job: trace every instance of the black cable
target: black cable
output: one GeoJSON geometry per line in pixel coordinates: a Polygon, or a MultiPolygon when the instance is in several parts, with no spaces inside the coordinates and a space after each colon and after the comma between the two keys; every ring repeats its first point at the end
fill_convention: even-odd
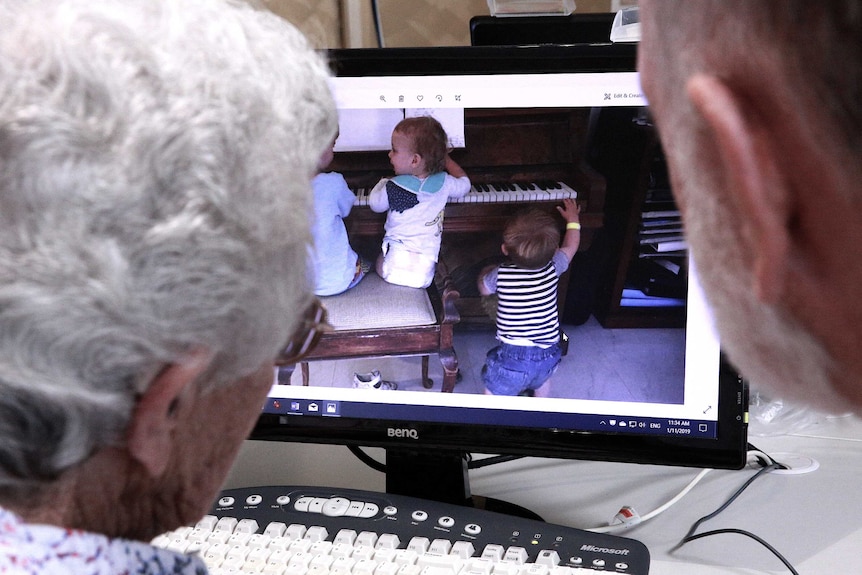
{"type": "Polygon", "coordinates": [[[763,451],[759,449],[751,443],[747,443],[747,450],[749,455],[753,455],[757,461],[757,463],[763,467],[767,466],[774,463],[778,469],[787,469],[787,467],[774,459],[763,451]]]}
{"type": "Polygon", "coordinates": [[[705,537],[720,534],[733,533],[746,536],[758,542],[774,554],[787,568],[793,575],[799,575],[798,571],[792,565],[781,553],[766,541],[754,534],[744,530],[738,529],[729,528],[725,529],[719,529],[702,533],[688,537],[684,542],[691,541],[705,537]]]}
{"type": "Polygon", "coordinates": [[[361,461],[376,471],[384,473],[386,472],[386,465],[378,461],[370,456],[360,448],[358,446],[348,445],[348,449],[361,461]]]}
{"type": "Polygon", "coordinates": [[[690,541],[713,535],[727,533],[737,533],[751,538],[760,543],[780,560],[794,575],[799,574],[790,563],[778,550],[761,538],[747,531],[739,529],[720,529],[697,534],[695,532],[701,524],[715,517],[726,509],[757,479],[767,473],[776,469],[785,469],[787,468],[753,446],[749,444],[749,449],[757,451],[770,459],[768,463],[761,456],[756,455],[758,461],[763,467],[752,476],[721,505],[713,512],[695,521],[682,540],[671,549],[670,553],[674,552],[690,541]]]}
{"type": "Polygon", "coordinates": [[[379,8],[377,0],[371,0],[371,9],[372,11],[376,37],[378,48],[384,48],[384,41],[382,29],[382,25],[380,15],[379,8]]]}
{"type": "Polygon", "coordinates": [[[700,525],[706,521],[715,517],[729,507],[753,482],[764,474],[774,469],[778,468],[778,464],[772,464],[761,468],[758,472],[751,477],[733,494],[721,506],[711,513],[698,519],[691,527],[681,541],[673,550],[678,548],[688,541],[700,525]]]}
{"type": "Polygon", "coordinates": [[[515,455],[499,455],[476,460],[468,459],[468,469],[476,469],[487,466],[519,459],[525,456],[515,455]]]}
{"type": "MultiPolygon", "coordinates": [[[[489,457],[474,461],[471,453],[466,455],[468,469],[475,469],[495,464],[502,463],[522,458],[524,456],[516,455],[502,455],[489,457]]],[[[359,446],[347,445],[348,449],[361,461],[376,471],[385,473],[387,468],[385,463],[380,462],[373,458],[365,452],[359,446]]]]}

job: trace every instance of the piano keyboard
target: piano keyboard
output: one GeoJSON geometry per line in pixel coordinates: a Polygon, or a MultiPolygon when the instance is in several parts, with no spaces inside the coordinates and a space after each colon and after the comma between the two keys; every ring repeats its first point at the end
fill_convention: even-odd
{"type": "MultiPolygon", "coordinates": [[[[462,198],[452,199],[448,203],[503,203],[557,201],[568,198],[577,199],[577,192],[563,182],[553,181],[541,181],[543,182],[478,184],[471,187],[471,191],[462,198]]],[[[358,188],[352,190],[356,196],[354,206],[368,206],[368,195],[372,188],[358,188]]]]}

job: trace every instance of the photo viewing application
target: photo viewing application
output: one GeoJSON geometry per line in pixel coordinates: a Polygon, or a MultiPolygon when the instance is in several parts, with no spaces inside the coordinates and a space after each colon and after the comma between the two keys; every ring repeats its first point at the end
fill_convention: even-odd
{"type": "Polygon", "coordinates": [[[333,77],[331,81],[339,114],[339,135],[334,147],[335,159],[326,170],[341,173],[357,198],[345,222],[353,249],[371,260],[379,253],[386,214],[373,213],[367,206],[367,194],[381,178],[394,176],[388,155],[393,127],[405,117],[430,115],[446,129],[452,159],[464,168],[472,183],[471,193],[446,205],[437,275],[446,274],[459,293],[457,333],[484,334],[481,345],[463,350],[456,335],[455,348],[461,373],[452,393],[440,393],[438,358],[429,358],[436,385],[425,390],[419,377],[419,358],[384,358],[374,363],[415,362],[416,377],[380,394],[354,388],[350,378],[316,383],[314,375],[321,363],[311,362],[309,385],[302,385],[297,375],[274,385],[264,411],[289,426],[309,418],[493,426],[610,434],[713,439],[718,436],[720,347],[687,250],[660,149],[635,72],[333,77]],[[479,374],[487,351],[496,344],[489,300],[480,296],[476,279],[483,268],[501,263],[501,231],[508,218],[527,205],[555,215],[564,234],[564,220],[556,210],[564,198],[574,198],[580,205],[581,238],[578,252],[559,283],[560,320],[570,343],[547,397],[485,395],[479,374]]]}

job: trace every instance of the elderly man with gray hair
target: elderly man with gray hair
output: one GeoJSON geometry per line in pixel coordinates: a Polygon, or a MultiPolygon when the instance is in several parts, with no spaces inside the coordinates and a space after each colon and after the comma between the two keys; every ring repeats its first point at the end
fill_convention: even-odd
{"type": "Polygon", "coordinates": [[[308,344],[317,314],[306,276],[310,200],[309,183],[323,150],[337,129],[325,65],[296,30],[276,16],[243,3],[214,0],[5,0],[0,7],[0,573],[205,572],[199,559],[175,555],[144,543],[159,533],[196,520],[207,510],[273,383],[273,364],[292,360],[279,354],[303,351],[285,343],[308,344]]]}

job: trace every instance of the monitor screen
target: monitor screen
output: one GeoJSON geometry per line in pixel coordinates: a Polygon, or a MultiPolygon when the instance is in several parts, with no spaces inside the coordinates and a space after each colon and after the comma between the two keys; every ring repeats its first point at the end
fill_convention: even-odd
{"type": "MultiPolygon", "coordinates": [[[[251,438],[383,447],[387,454],[387,488],[427,497],[453,499],[426,484],[461,483],[465,453],[522,455],[706,467],[741,468],[746,460],[747,397],[745,384],[723,360],[709,313],[680,237],[679,223],[660,170],[652,169],[662,161],[635,66],[634,45],[567,45],[563,46],[349,49],[328,51],[334,73],[331,83],[338,109],[340,133],[335,146],[335,166],[357,190],[391,174],[387,155],[393,126],[405,116],[434,115],[446,129],[453,158],[465,168],[474,185],[550,179],[573,189],[582,205],[583,236],[581,246],[561,287],[561,319],[574,326],[599,316],[602,329],[648,331],[658,327],[674,336],[651,341],[645,368],[592,371],[588,361],[580,369],[593,379],[593,389],[645,388],[642,394],[565,393],[555,397],[499,396],[473,392],[440,393],[439,388],[369,394],[345,385],[275,385],[251,438]],[[647,265],[671,267],[677,279],[670,293],[633,286],[620,279],[647,265]],[[656,209],[647,214],[648,191],[656,193],[656,209]],[[622,372],[641,381],[618,382],[622,372]]],[[[496,214],[490,228],[470,235],[443,232],[441,256],[449,270],[462,269],[460,330],[494,330],[494,324],[473,309],[477,265],[499,256],[501,224],[496,214]]],[[[570,342],[580,352],[561,361],[582,361],[586,354],[598,359],[615,340],[611,336],[584,353],[583,343],[570,342]]],[[[379,249],[380,236],[350,238],[352,243],[379,249]]],[[[511,210],[535,202],[523,197],[496,201],[512,203],[511,210]]],[[[356,204],[350,217],[369,209],[356,204]]]]}

